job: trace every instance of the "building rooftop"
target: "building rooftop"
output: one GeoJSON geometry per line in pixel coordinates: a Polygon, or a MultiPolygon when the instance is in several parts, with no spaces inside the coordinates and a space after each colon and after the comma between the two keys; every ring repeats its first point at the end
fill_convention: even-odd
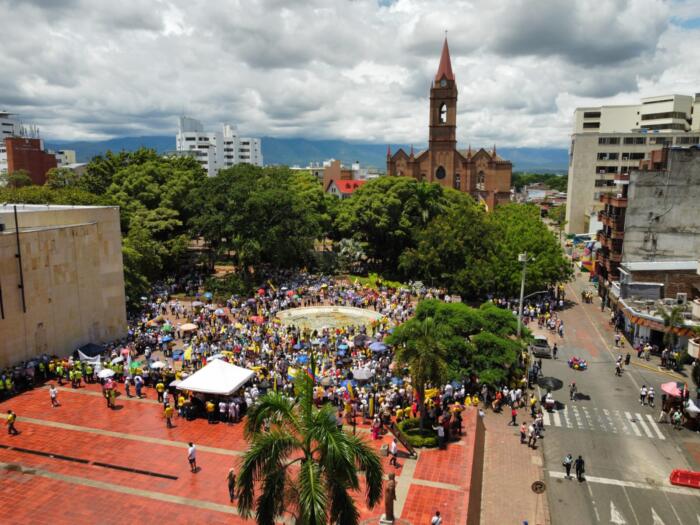
{"type": "Polygon", "coordinates": [[[635,272],[644,271],[697,271],[698,267],[698,261],[640,261],[636,262],[624,262],[620,264],[621,268],[627,271],[635,272]]]}

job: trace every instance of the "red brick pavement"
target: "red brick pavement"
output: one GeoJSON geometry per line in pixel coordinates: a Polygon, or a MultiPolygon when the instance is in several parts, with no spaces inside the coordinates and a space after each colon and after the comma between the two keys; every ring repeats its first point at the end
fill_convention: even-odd
{"type": "MultiPolygon", "coordinates": [[[[246,520],[222,511],[229,505],[225,479],[229,468],[238,466],[246,446],[241,425],[209,424],[204,420],[186,421],[175,417],[176,428],[167,430],[160,405],[152,402],[117,398],[118,410],[109,410],[102,398],[88,392],[99,392],[99,386],[89,385],[77,391],[63,390],[59,391],[60,408],[51,408],[47,388],[38,388],[1,403],[0,412],[13,409],[19,416],[17,426],[21,433],[17,436],[0,435],[0,446],[15,447],[85,459],[92,463],[87,465],[0,447],[0,463],[21,465],[22,469],[34,469],[34,475],[0,468],[0,523],[130,523],[152,519],[170,523],[238,523],[246,520]],[[174,480],[94,466],[95,461],[176,476],[174,480]],[[201,472],[191,474],[186,459],[186,444],[190,440],[199,445],[198,460],[201,472]],[[144,441],[139,438],[166,440],[156,443],[144,441]],[[104,431],[118,434],[105,436],[104,431]],[[202,450],[213,446],[218,450],[202,450]],[[65,424],[75,427],[60,428],[65,424]]],[[[408,495],[401,517],[411,523],[425,523],[438,507],[449,522],[466,523],[473,444],[473,412],[464,418],[467,435],[462,444],[451,444],[446,451],[424,451],[412,469],[405,473],[409,459],[402,460],[398,469],[388,465],[388,458],[382,459],[386,472],[396,472],[398,483],[408,487],[408,495]]],[[[377,518],[383,511],[383,503],[372,510],[366,509],[360,492],[356,497],[362,519],[377,518]]],[[[372,441],[361,423],[357,430],[377,449],[391,438],[372,441]]],[[[152,390],[147,391],[151,400],[155,397],[152,390]]]]}

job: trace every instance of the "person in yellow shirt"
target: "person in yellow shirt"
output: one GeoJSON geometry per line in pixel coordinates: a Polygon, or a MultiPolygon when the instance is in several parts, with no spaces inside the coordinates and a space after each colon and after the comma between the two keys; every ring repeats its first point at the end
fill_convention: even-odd
{"type": "Polygon", "coordinates": [[[162,403],[163,401],[163,395],[165,390],[165,386],[161,379],[156,385],[156,389],[158,397],[158,402],[162,403]]]}
{"type": "Polygon", "coordinates": [[[215,409],[215,404],[210,400],[208,400],[205,406],[207,414],[209,424],[213,424],[214,423],[215,409]]]}
{"type": "Polygon", "coordinates": [[[16,420],[16,414],[11,410],[7,411],[6,423],[8,430],[8,435],[18,435],[19,433],[15,427],[14,424],[16,420]]]}
{"type": "Polygon", "coordinates": [[[479,398],[477,394],[473,394],[472,399],[472,406],[477,407],[479,406],[479,398]]]}
{"type": "Polygon", "coordinates": [[[185,398],[183,394],[180,394],[177,399],[178,414],[180,417],[184,417],[184,412],[185,398]]]}
{"type": "Polygon", "coordinates": [[[172,406],[168,405],[164,410],[164,416],[166,420],[166,424],[167,428],[173,428],[172,419],[174,412],[174,410],[172,406]]]}

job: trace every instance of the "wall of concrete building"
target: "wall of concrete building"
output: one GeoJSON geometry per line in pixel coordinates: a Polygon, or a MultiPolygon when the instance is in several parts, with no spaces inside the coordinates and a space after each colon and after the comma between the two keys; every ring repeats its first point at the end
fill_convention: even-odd
{"type": "Polygon", "coordinates": [[[43,353],[67,356],[80,346],[89,342],[101,343],[124,337],[127,330],[119,211],[117,207],[58,207],[18,206],[19,233],[26,308],[23,312],[21,291],[17,286],[21,282],[17,253],[15,226],[12,206],[0,206],[0,221],[6,228],[0,234],[0,281],[4,314],[4,319],[0,319],[0,367],[10,365],[43,353]]]}
{"type": "Polygon", "coordinates": [[[670,149],[669,154],[668,169],[659,171],[633,171],[630,176],[623,248],[623,262],[631,261],[696,260],[700,254],[700,148],[670,149]]]}

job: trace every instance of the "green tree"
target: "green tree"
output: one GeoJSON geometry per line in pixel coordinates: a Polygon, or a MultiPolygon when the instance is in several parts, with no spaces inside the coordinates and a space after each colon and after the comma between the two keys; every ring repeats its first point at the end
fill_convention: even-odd
{"type": "Polygon", "coordinates": [[[370,266],[389,278],[400,278],[399,267],[399,258],[405,249],[415,247],[417,232],[446,209],[449,202],[441,185],[419,182],[409,177],[381,177],[370,181],[357,190],[351,198],[343,200],[338,206],[334,227],[336,238],[352,238],[365,245],[370,266]]]}
{"type": "Polygon", "coordinates": [[[67,188],[72,188],[77,185],[78,175],[73,170],[66,168],[52,168],[47,172],[45,186],[46,186],[52,189],[67,188]]]}
{"type": "Polygon", "coordinates": [[[548,213],[549,218],[555,226],[558,232],[559,236],[559,241],[561,244],[563,230],[568,221],[565,219],[566,213],[566,206],[564,203],[563,205],[551,208],[548,213]]]}
{"type": "Polygon", "coordinates": [[[0,172],[0,186],[5,186],[9,188],[16,189],[30,186],[34,184],[27,170],[20,169],[12,172],[0,172]]]}
{"type": "Polygon", "coordinates": [[[522,268],[522,263],[518,262],[518,254],[525,252],[532,258],[527,266],[526,293],[543,290],[549,286],[569,279],[572,273],[571,265],[564,255],[561,246],[539,217],[539,209],[535,205],[508,204],[497,208],[487,215],[487,221],[493,229],[490,241],[492,248],[490,255],[489,265],[492,270],[492,291],[498,294],[513,297],[519,293],[522,268]]]}
{"type": "Polygon", "coordinates": [[[258,525],[273,525],[286,513],[291,514],[298,525],[324,525],[328,524],[355,525],[359,524],[359,512],[350,493],[361,490],[358,471],[363,471],[365,479],[365,502],[372,509],[381,499],[383,471],[381,461],[374,450],[364,439],[344,432],[337,427],[333,409],[329,404],[318,410],[313,404],[313,383],[306,375],[300,374],[295,385],[300,398],[296,401],[275,392],[267,393],[249,410],[245,425],[245,433],[250,445],[244,456],[237,482],[238,509],[242,517],[249,518],[254,514],[258,525]],[[269,431],[263,430],[267,422],[270,426],[269,431]]]}
{"type": "Polygon", "coordinates": [[[685,319],[684,316],[684,309],[680,306],[674,306],[669,309],[661,307],[654,313],[662,318],[665,330],[663,340],[665,346],[670,349],[675,349],[678,341],[678,336],[675,330],[684,326],[685,319]]]}
{"type": "Polygon", "coordinates": [[[400,365],[408,367],[418,400],[418,408],[420,415],[420,426],[422,430],[427,417],[425,402],[425,390],[428,385],[439,386],[447,376],[448,361],[446,340],[449,334],[444,326],[431,317],[412,319],[398,326],[388,340],[389,343],[396,346],[395,355],[396,362],[400,365]]]}
{"type": "Polygon", "coordinates": [[[567,187],[568,179],[567,175],[561,175],[549,173],[540,174],[536,173],[529,173],[515,172],[512,174],[511,183],[518,193],[525,185],[530,185],[536,183],[543,183],[553,190],[563,192],[567,192],[567,187]]]}

